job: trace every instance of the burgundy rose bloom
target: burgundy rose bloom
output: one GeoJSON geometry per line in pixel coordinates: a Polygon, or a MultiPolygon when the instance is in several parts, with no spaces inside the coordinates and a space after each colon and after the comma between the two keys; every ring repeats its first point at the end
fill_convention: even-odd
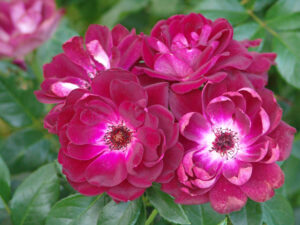
{"type": "Polygon", "coordinates": [[[7,57],[15,59],[20,63],[24,60],[24,56],[36,48],[48,39],[50,38],[63,14],[63,10],[56,10],[55,0],[12,0],[10,1],[0,1],[0,58],[7,57]]]}
{"type": "Polygon", "coordinates": [[[144,87],[139,84],[136,76],[126,71],[113,69],[101,72],[92,82],[92,90],[76,89],[69,94],[63,107],[58,109],[58,118],[54,127],[50,121],[51,126],[56,128],[59,135],[61,146],[59,153],[59,161],[62,165],[63,171],[71,185],[78,191],[85,195],[96,195],[106,191],[115,201],[124,201],[136,199],[154,182],[169,182],[173,177],[183,156],[183,147],[178,141],[178,124],[174,122],[174,116],[167,110],[168,94],[168,83],[160,83],[144,87]]]}
{"type": "Polygon", "coordinates": [[[121,25],[117,25],[110,31],[107,27],[99,25],[90,25],[85,36],[85,40],[81,37],[73,37],[63,45],[63,50],[64,52],[54,57],[51,63],[44,65],[44,75],[45,79],[41,85],[41,90],[35,92],[38,100],[44,103],[56,103],[63,102],[71,91],[78,88],[89,89],[92,81],[100,72],[112,68],[121,68],[127,70],[131,69],[133,65],[141,56],[141,50],[142,41],[140,37],[135,34],[135,30],[129,31],[121,25]]]}
{"type": "Polygon", "coordinates": [[[136,67],[137,71],[142,71],[151,77],[166,80],[172,83],[171,87],[174,92],[183,94],[198,88],[206,81],[219,82],[225,78],[228,72],[227,69],[237,69],[252,74],[264,75],[274,60],[274,54],[256,54],[248,52],[247,48],[258,43],[249,42],[241,43],[232,39],[233,33],[233,29],[226,19],[219,19],[212,21],[199,14],[192,13],[188,15],[175,15],[166,20],[159,21],[152,30],[150,37],[145,36],[144,38],[142,54],[145,66],[136,67]],[[257,61],[262,64],[257,69],[253,68],[257,61]]]}
{"type": "Polygon", "coordinates": [[[172,93],[170,97],[171,108],[180,123],[181,138],[185,149],[184,157],[177,171],[177,177],[167,184],[162,184],[162,189],[175,197],[175,202],[183,204],[199,204],[209,201],[213,209],[220,213],[228,213],[239,210],[246,204],[248,197],[257,202],[263,202],[271,198],[274,194],[274,189],[278,188],[284,183],[284,174],[275,162],[285,160],[290,155],[295,129],[281,121],[282,112],[270,90],[264,88],[255,90],[247,78],[238,72],[232,72],[226,79],[217,84],[208,82],[202,91],[196,90],[184,95],[172,93]]]}

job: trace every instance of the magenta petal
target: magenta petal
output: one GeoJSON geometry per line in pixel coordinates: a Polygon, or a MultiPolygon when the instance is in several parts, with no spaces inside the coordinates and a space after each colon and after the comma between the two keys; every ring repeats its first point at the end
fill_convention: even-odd
{"type": "Polygon", "coordinates": [[[284,160],[288,158],[291,152],[294,135],[296,133],[296,129],[292,127],[285,123],[286,122],[281,121],[277,127],[275,129],[269,136],[275,140],[279,146],[280,156],[278,160],[284,160]]]}
{"type": "Polygon", "coordinates": [[[126,202],[127,201],[131,201],[136,199],[142,195],[144,193],[145,189],[143,188],[136,187],[132,185],[126,181],[125,181],[120,184],[114,187],[109,188],[107,192],[108,195],[111,196],[114,200],[126,202]]]}
{"type": "Polygon", "coordinates": [[[246,162],[257,162],[263,159],[267,153],[268,151],[269,142],[266,140],[261,140],[263,141],[258,141],[258,142],[252,145],[251,145],[244,149],[240,149],[237,154],[237,159],[246,162]]]}
{"type": "Polygon", "coordinates": [[[245,136],[249,133],[251,124],[250,118],[241,110],[238,107],[233,115],[233,120],[234,126],[235,124],[239,131],[239,133],[241,136],[245,136]]]}
{"type": "Polygon", "coordinates": [[[60,148],[59,155],[59,161],[63,166],[63,172],[68,178],[69,179],[74,182],[84,182],[85,180],[85,173],[86,169],[90,164],[93,161],[89,160],[78,160],[71,158],[67,156],[62,152],[65,150],[61,149],[60,148]]]}
{"type": "Polygon", "coordinates": [[[143,87],[138,84],[134,82],[128,81],[114,80],[111,82],[110,89],[110,95],[114,102],[119,106],[122,102],[127,101],[141,104],[141,106],[146,106],[147,102],[147,95],[143,87]]]}
{"type": "Polygon", "coordinates": [[[171,87],[174,92],[180,94],[184,94],[190,92],[192,90],[197,89],[207,80],[203,78],[203,79],[194,80],[190,81],[188,81],[177,83],[172,84],[171,87]]]}
{"type": "Polygon", "coordinates": [[[71,141],[75,144],[81,145],[88,144],[97,144],[102,141],[102,140],[104,136],[104,132],[106,128],[106,124],[102,123],[92,126],[88,126],[82,123],[75,118],[74,117],[67,128],[67,135],[71,141]]]}
{"type": "Polygon", "coordinates": [[[162,184],[162,185],[161,189],[165,192],[175,197],[175,202],[179,204],[184,204],[188,205],[201,204],[208,202],[208,196],[207,194],[197,195],[190,195],[180,190],[184,187],[177,181],[177,180],[175,177],[174,179],[169,182],[170,183],[162,184]]]}
{"type": "Polygon", "coordinates": [[[144,150],[142,144],[141,144],[138,142],[137,142],[133,144],[132,145],[127,151],[126,158],[126,165],[128,173],[134,173],[134,168],[136,168],[141,162],[143,158],[143,154],[144,150]]]}
{"type": "Polygon", "coordinates": [[[123,26],[121,24],[117,24],[112,30],[111,32],[113,41],[113,45],[116,46],[120,43],[122,39],[128,35],[129,35],[129,31],[123,26]]]}
{"type": "Polygon", "coordinates": [[[93,24],[89,26],[87,31],[85,35],[85,42],[86,44],[92,41],[97,40],[103,48],[105,52],[107,52],[108,55],[110,55],[110,51],[112,47],[112,38],[110,32],[108,28],[104,26],[93,24]]]}
{"type": "Polygon", "coordinates": [[[208,105],[207,104],[206,112],[210,119],[213,124],[221,124],[228,121],[232,120],[232,117],[235,110],[235,106],[233,102],[228,98],[223,96],[219,96],[210,101],[208,105]]]}
{"type": "Polygon", "coordinates": [[[246,204],[247,200],[247,196],[241,191],[240,187],[236,186],[232,184],[224,178],[220,178],[219,180],[214,187],[210,190],[209,194],[209,198],[212,208],[219,213],[224,214],[230,213],[234,211],[238,211],[246,204]]]}
{"type": "Polygon", "coordinates": [[[178,121],[185,114],[191,112],[200,112],[202,111],[201,92],[202,91],[196,90],[190,92],[183,95],[177,94],[172,91],[170,91],[169,103],[172,112],[178,121]]]}
{"type": "Polygon", "coordinates": [[[107,191],[107,188],[105,187],[97,187],[92,185],[87,182],[83,182],[79,183],[74,182],[68,179],[68,181],[73,188],[82,194],[88,196],[93,196],[101,194],[106,191],[107,191]]]}
{"type": "Polygon", "coordinates": [[[253,165],[253,170],[251,178],[247,183],[241,186],[242,191],[250,198],[255,201],[259,202],[263,202],[268,200],[273,197],[274,193],[274,188],[278,188],[281,187],[284,182],[284,175],[282,171],[279,166],[275,163],[271,163],[273,164],[257,164],[253,165]]]}
{"type": "Polygon", "coordinates": [[[208,122],[200,113],[193,112],[185,114],[182,118],[181,118],[179,123],[180,129],[181,134],[186,138],[200,144],[203,144],[205,136],[210,132],[211,132],[211,128],[209,123],[208,122]]]}
{"type": "Polygon", "coordinates": [[[128,182],[133,185],[137,187],[146,188],[151,186],[154,181],[158,178],[161,173],[163,169],[163,163],[161,160],[159,163],[152,167],[147,167],[141,164],[135,169],[135,174],[133,175],[129,174],[127,178],[128,182]]]}
{"type": "Polygon", "coordinates": [[[162,55],[156,59],[154,66],[154,69],[160,73],[167,74],[174,76],[179,80],[183,79],[186,75],[193,73],[193,71],[189,66],[188,64],[187,64],[183,61],[179,59],[175,56],[172,54],[164,54],[162,55]]]}
{"type": "Polygon", "coordinates": [[[93,72],[94,69],[91,63],[90,57],[89,56],[87,52],[84,48],[84,41],[82,37],[74,37],[71,39],[63,45],[63,49],[68,58],[78,65],[79,65],[87,71],[89,72],[93,72]]]}
{"type": "Polygon", "coordinates": [[[125,156],[123,152],[114,151],[110,151],[105,153],[101,155],[90,164],[87,168],[85,174],[87,181],[93,185],[97,186],[112,187],[119,184],[125,180],[127,176],[127,172],[126,165],[125,156]]]}
{"type": "Polygon", "coordinates": [[[247,182],[250,178],[252,173],[252,164],[250,163],[240,161],[236,160],[232,160],[226,162],[223,167],[223,174],[225,178],[233,184],[240,186],[247,182]]]}
{"type": "Polygon", "coordinates": [[[137,137],[139,141],[143,144],[144,148],[144,160],[149,161],[147,162],[159,160],[160,156],[158,154],[157,150],[162,140],[160,133],[155,129],[153,129],[149,127],[143,127],[137,130],[137,137]]]}
{"type": "Polygon", "coordinates": [[[246,113],[249,117],[253,117],[260,109],[262,105],[262,101],[261,98],[255,90],[248,88],[243,88],[239,90],[239,94],[240,92],[244,97],[247,103],[246,113]]]}
{"type": "Polygon", "coordinates": [[[138,82],[138,81],[137,77],[133,74],[127,71],[118,69],[109,69],[111,70],[103,71],[102,71],[100,75],[93,79],[92,86],[92,92],[96,94],[100,95],[104,97],[110,97],[110,85],[112,81],[113,80],[117,79],[131,81],[138,82]]]}
{"type": "Polygon", "coordinates": [[[179,133],[179,128],[178,124],[174,122],[174,118],[173,116],[168,109],[163,107],[160,105],[153,105],[155,106],[150,106],[148,109],[150,113],[158,118],[159,122],[159,128],[163,130],[166,140],[166,146],[167,148],[171,147],[177,142],[179,133]]]}
{"type": "Polygon", "coordinates": [[[126,37],[119,43],[118,48],[122,57],[120,58],[119,67],[120,67],[127,70],[131,68],[138,60],[141,56],[142,41],[141,37],[138,36],[134,34],[131,34],[126,37]]]}
{"type": "Polygon", "coordinates": [[[164,82],[160,82],[162,83],[157,83],[146,86],[145,89],[147,93],[148,97],[148,106],[154,105],[158,104],[164,106],[164,107],[168,107],[168,102],[169,94],[168,83],[164,82]]]}
{"type": "Polygon", "coordinates": [[[124,102],[120,105],[119,110],[120,116],[121,116],[123,120],[135,128],[137,128],[141,126],[144,123],[146,115],[145,116],[145,112],[140,106],[139,108],[136,104],[129,102],[124,102]]]}
{"type": "Polygon", "coordinates": [[[262,105],[265,110],[269,116],[271,126],[270,127],[270,131],[272,131],[280,122],[282,114],[282,110],[278,104],[274,95],[273,92],[267,89],[262,89],[258,91],[258,92],[262,99],[263,104],[262,105]]]}
{"type": "Polygon", "coordinates": [[[94,60],[95,60],[102,65],[105,69],[109,69],[111,67],[110,62],[109,56],[107,54],[99,42],[100,41],[94,40],[86,44],[86,47],[89,53],[93,56],[94,60]]]}
{"type": "Polygon", "coordinates": [[[171,148],[167,150],[164,156],[164,165],[162,173],[156,181],[160,183],[164,183],[168,182],[174,177],[175,173],[175,171],[178,167],[183,157],[184,148],[183,147],[180,143],[177,143],[176,145],[171,148]]]}
{"type": "Polygon", "coordinates": [[[67,146],[67,150],[66,152],[69,157],[80,160],[89,160],[100,154],[107,149],[106,146],[100,145],[102,146],[90,145],[78,145],[70,144],[67,146]]]}
{"type": "Polygon", "coordinates": [[[265,134],[266,134],[269,129],[270,125],[270,123],[268,115],[262,107],[259,112],[255,115],[251,122],[252,122],[250,131],[248,135],[246,137],[248,144],[251,144],[255,142],[258,138],[265,134]]]}

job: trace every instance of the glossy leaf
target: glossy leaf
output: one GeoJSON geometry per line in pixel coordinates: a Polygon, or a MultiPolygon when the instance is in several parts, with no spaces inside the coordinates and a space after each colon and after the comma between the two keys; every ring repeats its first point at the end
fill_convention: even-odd
{"type": "Polygon", "coordinates": [[[105,201],[102,195],[95,197],[89,197],[78,194],[74,194],[76,195],[69,196],[61,200],[54,205],[47,217],[46,224],[47,225],[96,225],[99,216],[99,212],[101,208],[105,205],[105,201]]]}
{"type": "Polygon", "coordinates": [[[300,191],[300,183],[294,181],[299,181],[300,179],[300,172],[299,174],[300,168],[300,159],[295,157],[293,155],[283,164],[282,168],[285,174],[285,186],[287,195],[290,196],[300,191]]]}
{"type": "Polygon", "coordinates": [[[190,224],[190,222],[181,205],[175,203],[172,197],[171,197],[167,194],[161,191],[160,190],[157,186],[153,186],[147,190],[147,195],[151,204],[156,208],[161,216],[165,219],[173,223],[184,224],[190,224]]]}
{"type": "Polygon", "coordinates": [[[24,86],[22,90],[21,84],[17,82],[16,74],[11,74],[11,76],[3,76],[0,70],[0,117],[9,124],[14,127],[20,127],[32,124],[32,123],[37,121],[37,117],[41,116],[43,113],[44,106],[37,101],[33,93],[33,90],[28,88],[26,82],[22,80],[22,84],[24,86]]]}
{"type": "Polygon", "coordinates": [[[133,201],[116,203],[112,200],[107,204],[106,204],[100,212],[98,221],[98,225],[113,225],[111,224],[118,225],[134,225],[137,221],[141,212],[142,204],[141,199],[140,199],[133,201]]]}
{"type": "Polygon", "coordinates": [[[192,225],[215,225],[219,223],[223,220],[224,220],[225,215],[220,214],[214,211],[209,204],[204,204],[202,205],[184,205],[182,206],[188,218],[192,225]]]}
{"type": "Polygon", "coordinates": [[[8,169],[5,163],[1,157],[0,158],[0,199],[6,202],[7,203],[9,201],[11,193],[10,188],[10,174],[8,169]]]}
{"type": "Polygon", "coordinates": [[[255,35],[259,28],[259,25],[257,23],[253,22],[249,22],[244,24],[243,24],[239,26],[235,27],[234,32],[234,39],[237,40],[242,41],[240,40],[251,39],[255,35]]]}
{"type": "Polygon", "coordinates": [[[274,18],[272,18],[268,20],[266,20],[266,24],[273,29],[281,31],[290,30],[295,30],[300,28],[300,12],[295,12],[297,13],[292,13],[285,15],[279,14],[274,18]]]}
{"type": "Polygon", "coordinates": [[[211,19],[224,18],[225,18],[230,21],[229,22],[233,24],[233,25],[238,24],[244,21],[248,18],[248,15],[245,10],[243,6],[236,0],[214,0],[216,1],[208,0],[204,0],[202,1],[197,1],[197,4],[190,10],[189,11],[197,12],[201,13],[211,19]]]}
{"type": "Polygon", "coordinates": [[[234,212],[229,215],[231,222],[235,225],[260,225],[262,220],[262,211],[261,206],[259,203],[252,201],[249,198],[247,203],[248,204],[239,211],[235,212],[234,212]]]}
{"type": "Polygon", "coordinates": [[[101,19],[100,23],[107,26],[111,28],[119,22],[124,18],[130,13],[136,12],[144,8],[148,4],[149,0],[121,0],[104,14],[101,18],[101,19]]]}
{"type": "Polygon", "coordinates": [[[17,189],[12,199],[11,203],[12,213],[12,217],[14,225],[40,225],[44,223],[46,217],[50,210],[52,205],[56,202],[59,196],[59,184],[54,163],[50,163],[40,168],[29,176],[17,189]]]}
{"type": "Polygon", "coordinates": [[[294,218],[293,211],[290,204],[289,203],[282,195],[278,194],[276,194],[273,198],[266,202],[262,203],[261,202],[262,207],[263,217],[263,221],[268,225],[273,225],[294,224],[294,218]]]}
{"type": "Polygon", "coordinates": [[[277,67],[281,75],[289,84],[294,86],[298,88],[300,88],[300,53],[298,50],[297,46],[299,45],[300,41],[300,32],[296,33],[297,32],[286,32],[284,33],[280,33],[280,35],[275,37],[273,41],[273,49],[277,54],[277,67]]]}
{"type": "Polygon", "coordinates": [[[39,130],[28,128],[27,129],[23,129],[16,132],[3,141],[3,143],[0,149],[0,154],[6,162],[12,173],[18,173],[26,171],[31,171],[37,168],[46,162],[50,156],[50,149],[51,145],[50,141],[46,137],[46,131],[42,132],[39,130]]]}

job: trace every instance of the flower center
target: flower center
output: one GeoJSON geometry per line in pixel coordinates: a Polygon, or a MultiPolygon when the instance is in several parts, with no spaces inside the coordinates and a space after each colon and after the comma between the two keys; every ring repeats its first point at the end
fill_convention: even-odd
{"type": "Polygon", "coordinates": [[[127,146],[131,141],[133,132],[122,122],[121,124],[115,125],[110,125],[107,130],[105,135],[104,138],[105,143],[109,146],[110,149],[115,150],[120,150],[126,148],[127,146]]]}
{"type": "Polygon", "coordinates": [[[239,149],[239,139],[237,136],[238,134],[230,129],[228,129],[218,128],[213,131],[215,135],[215,139],[212,144],[212,148],[211,151],[215,151],[219,153],[222,157],[226,157],[226,159],[233,158],[234,158],[236,154],[239,149]]]}

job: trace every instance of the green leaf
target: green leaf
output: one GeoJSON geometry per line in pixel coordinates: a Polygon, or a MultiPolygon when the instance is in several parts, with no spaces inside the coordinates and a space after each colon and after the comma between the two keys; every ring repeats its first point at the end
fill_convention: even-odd
{"type": "Polygon", "coordinates": [[[109,10],[106,13],[105,12],[101,18],[100,23],[101,24],[105,25],[111,28],[119,22],[124,18],[130,13],[136,12],[146,7],[149,2],[149,0],[121,0],[109,10]]]}
{"type": "Polygon", "coordinates": [[[241,209],[240,211],[234,212],[229,215],[231,222],[235,225],[260,225],[262,220],[262,211],[261,206],[260,204],[249,199],[246,206],[241,209]]]}
{"type": "Polygon", "coordinates": [[[36,59],[35,59],[37,64],[36,67],[38,67],[40,74],[42,71],[42,67],[45,63],[49,63],[55,55],[56,55],[62,52],[62,44],[74,36],[78,36],[78,33],[70,28],[66,19],[62,20],[64,21],[61,21],[57,29],[51,38],[45,43],[40,47],[37,50],[36,59]]]}
{"type": "Polygon", "coordinates": [[[107,204],[104,207],[100,212],[98,221],[98,225],[134,225],[137,221],[141,212],[142,204],[141,199],[138,199],[134,201],[116,203],[112,200],[107,204]]]}
{"type": "Polygon", "coordinates": [[[12,217],[14,225],[40,225],[44,223],[46,217],[50,210],[52,205],[56,202],[59,196],[59,183],[55,168],[54,163],[50,163],[40,168],[29,176],[17,189],[12,199],[11,203],[12,213],[12,217]]]}
{"type": "Polygon", "coordinates": [[[300,40],[300,32],[284,32],[286,33],[281,33],[274,37],[273,42],[273,49],[277,54],[277,67],[282,77],[291,85],[295,87],[300,88],[300,52],[298,51],[300,40]]]}
{"type": "Polygon", "coordinates": [[[1,199],[7,203],[8,203],[9,200],[11,195],[10,186],[10,176],[9,171],[5,163],[1,157],[0,158],[0,202],[1,200],[1,199]]]}
{"type": "Polygon", "coordinates": [[[291,154],[295,157],[300,160],[300,140],[298,140],[294,142],[293,145],[292,152],[291,154]]]}
{"type": "MultiPolygon", "coordinates": [[[[267,11],[266,16],[265,15],[266,20],[271,20],[274,18],[282,16],[293,13],[294,12],[300,12],[300,1],[290,0],[279,0],[267,11]]],[[[297,22],[296,20],[295,22],[297,22]]]]}
{"type": "Polygon", "coordinates": [[[27,171],[31,171],[37,168],[46,162],[50,156],[50,151],[51,145],[50,141],[45,137],[46,133],[36,129],[31,128],[27,128],[18,131],[14,133],[5,140],[4,141],[0,149],[0,154],[3,158],[9,167],[12,174],[27,171]]]}
{"type": "Polygon", "coordinates": [[[173,15],[174,14],[178,11],[178,9],[180,1],[178,0],[172,0],[172,4],[170,4],[170,0],[151,0],[150,3],[151,3],[150,8],[150,10],[151,14],[152,14],[164,17],[173,15]]]}
{"type": "Polygon", "coordinates": [[[150,202],[158,211],[161,216],[165,219],[173,223],[184,224],[190,224],[190,222],[181,205],[175,203],[172,197],[171,197],[167,194],[161,191],[160,190],[157,186],[153,186],[147,190],[147,194],[150,202]]]}
{"type": "Polygon", "coordinates": [[[284,31],[291,30],[295,30],[300,28],[300,12],[295,12],[297,13],[292,13],[284,15],[280,14],[279,14],[275,17],[265,21],[267,25],[268,26],[275,30],[284,31]]]}
{"type": "Polygon", "coordinates": [[[295,157],[293,155],[283,164],[282,169],[284,171],[285,177],[285,186],[286,192],[288,196],[291,196],[299,191],[300,191],[300,182],[294,182],[300,180],[300,172],[299,174],[300,168],[300,159],[295,157]]]}
{"type": "Polygon", "coordinates": [[[221,18],[226,18],[230,23],[234,25],[239,24],[246,20],[248,18],[248,14],[246,12],[244,7],[236,0],[203,0],[201,1],[200,1],[191,9],[188,11],[194,12],[198,12],[203,14],[207,17],[214,20],[214,19],[221,18]]]}
{"type": "Polygon", "coordinates": [[[236,27],[235,26],[234,33],[234,39],[240,41],[240,40],[251,39],[255,35],[259,28],[260,28],[258,24],[254,22],[250,22],[243,24],[236,27]]]}
{"type": "Polygon", "coordinates": [[[54,205],[47,217],[46,221],[46,225],[96,225],[99,216],[99,212],[101,208],[105,205],[105,201],[102,195],[95,197],[91,197],[83,196],[79,194],[74,194],[76,195],[69,196],[61,200],[54,205]]]}
{"type": "Polygon", "coordinates": [[[146,216],[146,211],[145,207],[142,206],[140,214],[135,224],[136,225],[145,225],[146,219],[147,219],[146,216]]]}
{"type": "Polygon", "coordinates": [[[223,221],[218,224],[219,225],[229,225],[228,220],[228,218],[225,218],[223,221]]]}
{"type": "Polygon", "coordinates": [[[281,225],[294,224],[294,218],[293,211],[290,204],[289,203],[282,195],[278,194],[276,194],[273,198],[266,202],[262,203],[261,202],[263,214],[263,221],[268,225],[281,225]]]}
{"type": "Polygon", "coordinates": [[[0,117],[9,124],[14,127],[20,127],[29,125],[33,123],[33,122],[37,122],[37,117],[39,117],[43,114],[44,106],[36,100],[36,98],[33,93],[33,90],[28,88],[26,82],[22,79],[19,83],[17,80],[18,76],[12,72],[9,76],[5,76],[0,70],[0,117]]]}
{"type": "Polygon", "coordinates": [[[213,210],[209,204],[205,204],[201,205],[184,205],[182,206],[188,218],[192,225],[215,225],[221,222],[225,217],[225,215],[219,214],[213,210]]]}

